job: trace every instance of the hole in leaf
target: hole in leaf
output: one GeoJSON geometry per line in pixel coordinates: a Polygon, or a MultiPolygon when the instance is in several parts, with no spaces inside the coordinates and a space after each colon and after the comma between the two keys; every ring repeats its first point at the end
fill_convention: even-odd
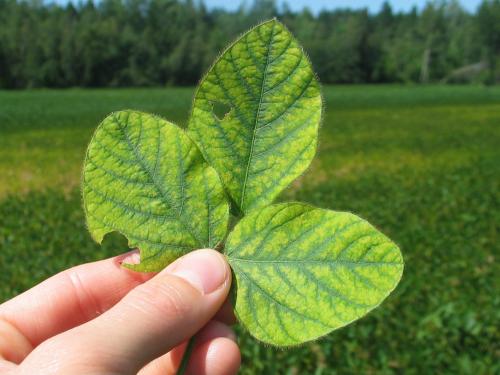
{"type": "Polygon", "coordinates": [[[230,112],[231,108],[230,106],[224,103],[217,101],[213,102],[212,103],[212,110],[214,114],[218,120],[221,120],[230,112]]]}
{"type": "Polygon", "coordinates": [[[102,247],[106,249],[106,250],[110,250],[114,252],[117,250],[125,252],[127,249],[131,250],[128,246],[128,240],[124,235],[117,231],[115,231],[105,234],[102,243],[102,247]]]}

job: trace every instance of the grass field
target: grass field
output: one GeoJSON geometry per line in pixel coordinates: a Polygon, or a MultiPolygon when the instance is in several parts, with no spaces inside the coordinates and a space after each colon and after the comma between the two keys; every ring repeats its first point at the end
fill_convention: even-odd
{"type": "MultiPolygon", "coordinates": [[[[431,86],[413,87],[389,86],[338,86],[324,88],[325,108],[318,155],[309,171],[287,189],[281,199],[298,199],[332,209],[354,211],[369,220],[399,244],[406,260],[405,274],[399,287],[379,309],[352,325],[338,331],[315,343],[285,351],[259,345],[242,332],[243,374],[448,374],[500,374],[500,250],[498,238],[500,189],[500,87],[431,86]]],[[[54,273],[75,264],[119,253],[125,250],[125,241],[117,236],[107,239],[103,248],[94,244],[85,229],[78,186],[85,147],[96,125],[110,111],[127,108],[139,109],[159,114],[179,124],[185,124],[191,102],[192,89],[169,89],[99,90],[66,90],[0,92],[0,301],[7,299],[54,273]]]]}

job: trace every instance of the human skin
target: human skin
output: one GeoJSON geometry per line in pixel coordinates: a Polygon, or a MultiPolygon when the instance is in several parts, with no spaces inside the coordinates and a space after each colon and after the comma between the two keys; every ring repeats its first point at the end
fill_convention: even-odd
{"type": "Polygon", "coordinates": [[[196,334],[195,344],[186,373],[190,374],[223,375],[237,373],[240,363],[240,353],[234,334],[229,325],[235,322],[227,298],[231,282],[231,271],[223,256],[214,250],[205,249],[192,252],[175,261],[158,274],[140,274],[121,267],[122,263],[139,263],[139,252],[135,251],[105,260],[73,267],[54,276],[22,294],[0,305],[0,374],[138,374],[142,375],[175,374],[189,338],[196,334]]]}

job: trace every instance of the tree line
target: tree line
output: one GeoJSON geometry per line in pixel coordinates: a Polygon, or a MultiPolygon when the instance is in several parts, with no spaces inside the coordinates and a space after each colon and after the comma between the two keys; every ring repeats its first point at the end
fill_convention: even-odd
{"type": "Polygon", "coordinates": [[[476,82],[493,83],[499,81],[500,55],[500,0],[484,0],[475,13],[466,12],[457,1],[432,1],[419,11],[415,8],[407,12],[395,12],[387,1],[376,14],[363,10],[339,9],[312,14],[308,9],[295,13],[286,5],[278,7],[273,0],[255,0],[251,6],[242,6],[237,10],[208,9],[201,0],[87,0],[63,5],[39,0],[0,0],[0,88],[138,86],[195,85],[214,59],[230,41],[250,27],[263,20],[276,17],[286,24],[300,41],[309,55],[323,83],[379,83],[476,82]]]}

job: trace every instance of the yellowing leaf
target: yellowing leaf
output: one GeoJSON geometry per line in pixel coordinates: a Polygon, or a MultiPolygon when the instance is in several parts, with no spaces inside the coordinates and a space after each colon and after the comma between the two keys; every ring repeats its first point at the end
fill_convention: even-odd
{"type": "Polygon", "coordinates": [[[112,114],[100,125],[90,143],[84,167],[83,182],[84,204],[89,230],[99,243],[107,232],[119,231],[129,239],[129,245],[141,248],[142,262],[129,268],[141,271],[158,271],[176,258],[196,248],[222,246],[234,273],[232,298],[239,321],[259,340],[278,346],[290,346],[316,339],[363,316],[380,304],[398,284],[403,271],[403,258],[397,246],[367,222],[352,214],[325,210],[298,203],[270,204],[283,189],[307,168],[315,154],[322,104],[319,85],[308,59],[288,30],[276,20],[270,20],[250,30],[228,48],[211,68],[197,90],[189,123],[189,137],[178,127],[152,115],[130,111],[112,114]],[[242,217],[224,242],[229,220],[228,195],[237,220],[242,217]]]}
{"type": "Polygon", "coordinates": [[[228,217],[228,205],[219,179],[216,173],[205,161],[196,146],[180,128],[158,117],[134,111],[124,111],[111,114],[101,123],[90,142],[85,161],[83,176],[83,186],[84,206],[89,230],[96,241],[101,242],[106,232],[119,231],[128,238],[130,246],[141,248],[141,264],[129,267],[141,271],[158,271],[181,255],[194,249],[208,247],[213,248],[223,239],[227,229],[228,217]]]}
{"type": "Polygon", "coordinates": [[[278,20],[271,20],[251,29],[227,49],[216,62],[202,81],[196,93],[188,130],[208,161],[218,172],[231,197],[242,212],[271,203],[278,194],[307,168],[315,154],[322,103],[319,86],[309,60],[289,31],[278,20]]]}
{"type": "Polygon", "coordinates": [[[235,309],[238,319],[257,339],[273,345],[286,346],[298,344],[320,337],[361,317],[381,303],[397,285],[403,272],[403,258],[397,246],[363,219],[349,213],[325,210],[298,203],[283,203],[254,211],[240,221],[229,236],[224,250],[235,275],[234,296],[235,309]]]}

